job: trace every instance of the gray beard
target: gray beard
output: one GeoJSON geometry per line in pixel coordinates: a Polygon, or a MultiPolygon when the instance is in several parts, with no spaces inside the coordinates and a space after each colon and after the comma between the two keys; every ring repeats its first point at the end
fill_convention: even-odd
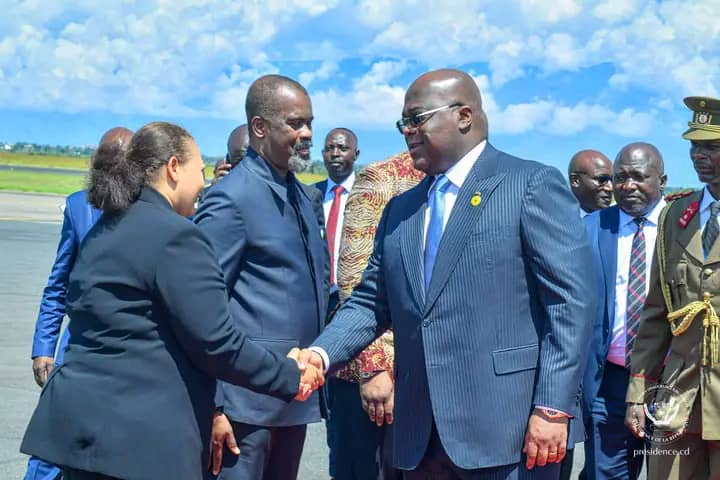
{"type": "Polygon", "coordinates": [[[312,162],[310,158],[304,159],[297,154],[293,154],[289,160],[289,170],[296,174],[305,172],[310,166],[312,162]]]}

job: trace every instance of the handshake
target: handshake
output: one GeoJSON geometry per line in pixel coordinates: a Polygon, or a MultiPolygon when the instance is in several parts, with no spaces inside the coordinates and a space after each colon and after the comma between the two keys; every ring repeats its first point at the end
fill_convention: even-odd
{"type": "Polygon", "coordinates": [[[288,353],[287,357],[295,360],[301,373],[300,384],[295,399],[299,401],[306,401],[311,395],[311,394],[324,384],[325,380],[324,375],[324,366],[323,361],[319,354],[308,349],[302,349],[294,348],[288,353]]]}

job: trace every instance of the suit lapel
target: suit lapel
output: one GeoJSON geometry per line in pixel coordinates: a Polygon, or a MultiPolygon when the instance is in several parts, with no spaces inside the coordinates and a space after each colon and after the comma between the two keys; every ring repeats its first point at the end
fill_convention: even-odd
{"type": "Polygon", "coordinates": [[[412,205],[417,205],[415,212],[404,222],[399,236],[400,238],[401,255],[407,279],[410,284],[411,290],[419,310],[422,310],[425,301],[423,257],[424,247],[424,226],[425,212],[427,205],[427,195],[431,182],[430,177],[425,177],[414,190],[415,198],[409,198],[408,202],[412,205]]]}
{"type": "MultiPolygon", "coordinates": [[[[494,148],[487,144],[483,152],[477,160],[459,192],[441,239],[431,281],[428,290],[423,313],[429,312],[446,284],[460,257],[465,252],[464,246],[481,218],[481,214],[492,200],[492,194],[504,178],[504,173],[496,173],[498,152],[494,148]],[[471,199],[477,194],[481,196],[480,204],[472,204],[471,199]]],[[[421,272],[420,279],[424,278],[421,272]]],[[[421,245],[420,252],[424,250],[421,245]]],[[[422,242],[422,233],[420,237],[422,242]]]]}
{"type": "Polygon", "coordinates": [[[600,224],[598,235],[599,248],[605,277],[606,293],[606,311],[608,314],[609,327],[611,332],[614,325],[615,292],[615,288],[617,276],[617,249],[619,230],[619,222],[620,220],[619,209],[616,205],[600,212],[599,216],[600,224]]]}
{"type": "Polygon", "coordinates": [[[315,218],[316,214],[312,206],[312,200],[296,178],[288,184],[288,188],[293,188],[298,199],[298,210],[300,214],[300,220],[307,243],[306,247],[313,270],[313,279],[315,287],[316,298],[319,306],[318,318],[319,320],[318,331],[322,331],[324,324],[324,312],[326,307],[323,303],[324,276],[324,263],[323,240],[317,227],[318,222],[315,218]]]}
{"type": "MultiPolygon", "coordinates": [[[[686,228],[680,228],[677,237],[677,242],[681,245],[688,255],[696,260],[700,264],[706,263],[702,246],[702,232],[700,226],[700,212],[698,211],[691,219],[686,228]]],[[[707,263],[720,261],[720,253],[716,242],[707,259],[707,263]]],[[[700,202],[702,194],[696,199],[700,202]]],[[[671,221],[669,218],[667,221],[671,221]]]]}

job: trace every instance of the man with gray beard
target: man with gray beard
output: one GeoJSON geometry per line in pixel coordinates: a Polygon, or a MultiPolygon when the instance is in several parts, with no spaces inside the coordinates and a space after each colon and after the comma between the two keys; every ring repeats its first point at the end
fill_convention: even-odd
{"type": "MultiPolygon", "coordinates": [[[[212,187],[200,205],[195,221],[208,237],[219,259],[230,299],[229,308],[233,320],[255,341],[269,349],[286,355],[293,347],[307,347],[324,326],[326,294],[324,280],[326,250],[317,213],[307,187],[297,181],[290,158],[296,157],[303,161],[309,161],[312,135],[312,106],[306,90],[296,81],[277,75],[267,75],[256,80],[249,89],[245,105],[251,139],[246,155],[229,175],[212,187]]],[[[217,411],[213,420],[213,473],[223,480],[291,480],[296,478],[308,423],[320,422],[320,399],[317,393],[305,402],[288,403],[219,381],[216,396],[217,411]]]]}

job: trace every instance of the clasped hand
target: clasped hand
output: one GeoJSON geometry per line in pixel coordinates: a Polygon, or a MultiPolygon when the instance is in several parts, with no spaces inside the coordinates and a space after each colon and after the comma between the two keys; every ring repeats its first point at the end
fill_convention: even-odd
{"type": "Polygon", "coordinates": [[[300,384],[295,399],[299,401],[304,401],[308,399],[314,391],[324,384],[325,380],[323,370],[322,360],[318,360],[319,356],[306,349],[302,350],[294,348],[288,353],[287,357],[295,360],[298,364],[301,374],[300,384]]]}
{"type": "MultiPolygon", "coordinates": [[[[299,401],[306,401],[314,391],[324,384],[323,364],[318,355],[306,349],[302,351],[294,347],[286,356],[295,360],[301,372],[300,384],[295,399],[299,401]]],[[[221,470],[224,446],[234,455],[239,455],[240,451],[229,419],[222,413],[216,412],[213,417],[210,465],[213,474],[218,475],[221,470]]]]}

